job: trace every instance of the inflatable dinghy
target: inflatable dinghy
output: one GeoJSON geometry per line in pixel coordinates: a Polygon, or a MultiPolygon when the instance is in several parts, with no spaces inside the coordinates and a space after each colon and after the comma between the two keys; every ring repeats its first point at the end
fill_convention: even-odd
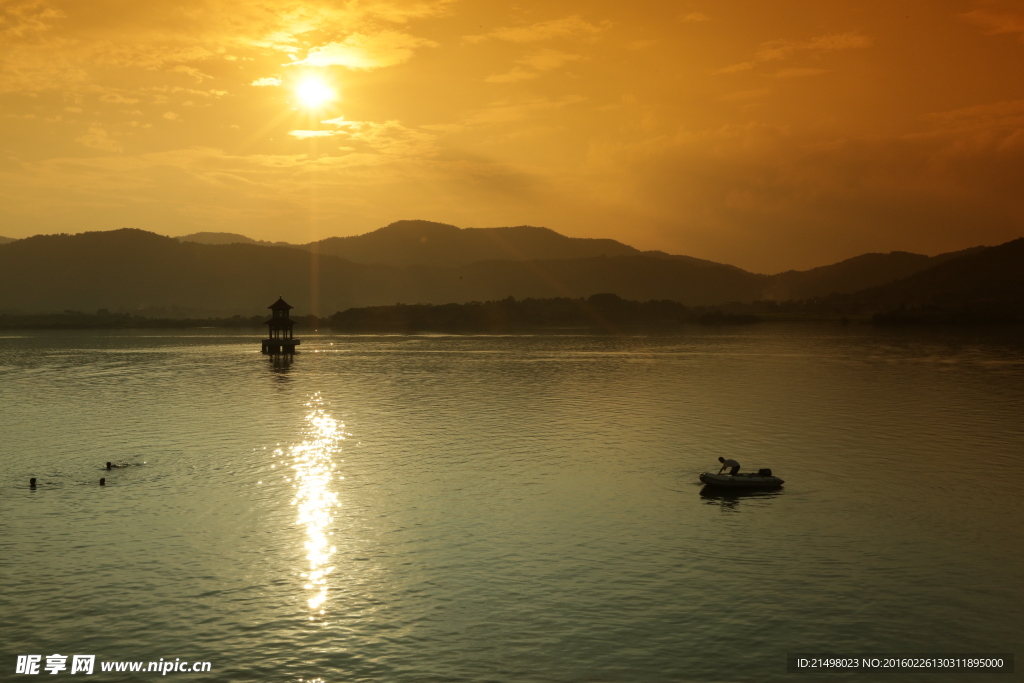
{"type": "Polygon", "coordinates": [[[723,488],[776,488],[783,485],[784,481],[778,477],[772,475],[770,469],[762,469],[755,473],[739,473],[735,475],[725,474],[702,473],[698,476],[705,485],[723,488]]]}

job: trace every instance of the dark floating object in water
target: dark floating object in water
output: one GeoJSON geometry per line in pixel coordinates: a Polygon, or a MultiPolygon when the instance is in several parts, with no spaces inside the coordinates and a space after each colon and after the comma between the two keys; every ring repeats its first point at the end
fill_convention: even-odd
{"type": "Polygon", "coordinates": [[[726,489],[761,489],[778,488],[784,484],[784,480],[772,475],[771,469],[761,469],[758,473],[740,474],[722,474],[700,473],[700,481],[709,486],[726,489]]]}
{"type": "Polygon", "coordinates": [[[101,486],[105,486],[105,478],[101,478],[99,482],[100,487],[101,486]]]}
{"type": "Polygon", "coordinates": [[[112,464],[109,460],[107,463],[106,461],[106,468],[107,470],[111,470],[112,468],[112,464]]]}
{"type": "Polygon", "coordinates": [[[36,486],[36,478],[30,478],[30,488],[35,490],[36,486]]]}

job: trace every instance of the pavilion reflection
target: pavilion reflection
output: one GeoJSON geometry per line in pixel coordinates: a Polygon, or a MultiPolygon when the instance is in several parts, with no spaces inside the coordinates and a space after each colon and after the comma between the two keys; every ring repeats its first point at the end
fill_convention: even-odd
{"type": "Polygon", "coordinates": [[[272,372],[278,375],[284,376],[288,374],[292,366],[294,358],[293,354],[279,353],[277,354],[268,354],[268,364],[272,372]]]}

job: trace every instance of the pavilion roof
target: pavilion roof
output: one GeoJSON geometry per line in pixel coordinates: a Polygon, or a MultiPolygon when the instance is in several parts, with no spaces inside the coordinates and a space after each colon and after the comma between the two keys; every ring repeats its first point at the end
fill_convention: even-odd
{"type": "Polygon", "coordinates": [[[271,305],[267,307],[272,310],[289,310],[294,308],[284,301],[282,297],[279,297],[279,299],[271,305]]]}

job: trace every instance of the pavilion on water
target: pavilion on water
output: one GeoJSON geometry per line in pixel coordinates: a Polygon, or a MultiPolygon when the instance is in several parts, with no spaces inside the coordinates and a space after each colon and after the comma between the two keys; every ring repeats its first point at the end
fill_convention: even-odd
{"type": "Polygon", "coordinates": [[[268,338],[262,340],[262,354],[295,354],[295,347],[302,342],[293,336],[294,321],[289,318],[289,311],[293,308],[280,297],[277,301],[268,307],[272,312],[272,318],[265,323],[269,326],[268,338]]]}

